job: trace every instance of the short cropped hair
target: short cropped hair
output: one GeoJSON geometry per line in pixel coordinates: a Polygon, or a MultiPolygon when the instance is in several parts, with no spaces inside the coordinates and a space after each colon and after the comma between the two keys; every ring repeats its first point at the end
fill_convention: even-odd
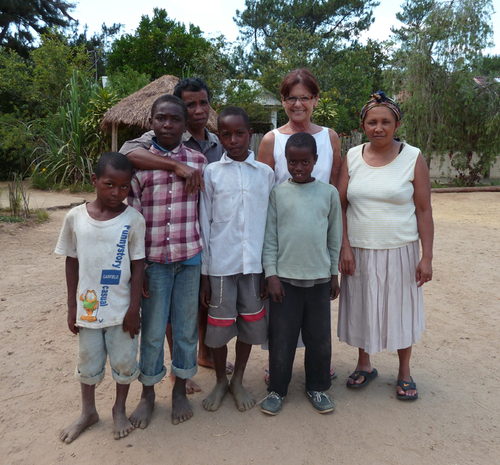
{"type": "Polygon", "coordinates": [[[187,122],[188,120],[188,110],[186,105],[179,97],[170,94],[166,94],[156,99],[153,104],[151,110],[151,119],[153,119],[156,109],[159,104],[168,102],[173,103],[177,105],[182,109],[184,117],[184,121],[187,122]]]}
{"type": "Polygon", "coordinates": [[[319,85],[316,79],[312,73],[308,69],[304,68],[298,68],[289,73],[283,80],[281,84],[280,94],[284,97],[289,96],[292,88],[298,84],[302,84],[310,93],[314,95],[318,95],[320,90],[319,85]]]}
{"type": "Polygon", "coordinates": [[[228,106],[222,110],[218,116],[217,122],[219,127],[221,119],[228,116],[241,116],[243,119],[246,126],[248,130],[250,130],[250,126],[249,117],[245,110],[243,108],[235,106],[228,106]]]}
{"type": "Polygon", "coordinates": [[[285,156],[288,157],[288,152],[289,148],[295,147],[300,148],[306,148],[310,150],[314,158],[317,157],[317,146],[315,138],[311,134],[303,132],[299,132],[291,135],[286,143],[285,148],[285,156]]]}
{"type": "Polygon", "coordinates": [[[98,179],[105,173],[107,167],[110,166],[114,169],[118,171],[129,171],[132,178],[133,172],[133,166],[131,162],[128,157],[118,152],[108,152],[101,155],[95,167],[94,173],[98,179]]]}
{"type": "Polygon", "coordinates": [[[174,89],[173,94],[174,95],[182,99],[182,92],[195,92],[206,91],[209,103],[211,98],[210,91],[207,84],[203,79],[196,77],[191,77],[189,78],[185,78],[178,82],[174,89]]]}

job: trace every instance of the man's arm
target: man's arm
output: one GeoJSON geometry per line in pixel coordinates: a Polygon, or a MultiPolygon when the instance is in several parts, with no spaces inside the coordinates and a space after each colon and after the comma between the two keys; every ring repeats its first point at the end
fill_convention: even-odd
{"type": "Polygon", "coordinates": [[[155,135],[153,130],[150,130],[138,138],[131,140],[125,142],[119,151],[121,153],[124,155],[128,155],[132,151],[142,148],[148,151],[152,144],[152,139],[155,135]]]}
{"type": "Polygon", "coordinates": [[[180,177],[186,179],[186,189],[189,194],[195,194],[198,188],[204,190],[204,185],[202,175],[200,171],[170,158],[155,154],[149,151],[152,144],[153,131],[149,131],[139,138],[126,142],[119,151],[128,157],[135,169],[144,170],[163,170],[173,172],[180,177]]]}
{"type": "Polygon", "coordinates": [[[68,309],[67,320],[69,329],[73,334],[77,334],[79,330],[77,326],[75,326],[77,314],[77,289],[79,278],[79,263],[77,258],[66,256],[66,262],[65,269],[67,288],[67,301],[68,309]]]}

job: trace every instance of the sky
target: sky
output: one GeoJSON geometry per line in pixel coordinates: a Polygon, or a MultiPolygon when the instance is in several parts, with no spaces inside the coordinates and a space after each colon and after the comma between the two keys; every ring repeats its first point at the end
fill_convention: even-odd
{"type": "MultiPolygon", "coordinates": [[[[89,36],[100,30],[103,23],[110,26],[114,23],[121,23],[125,25],[124,32],[131,33],[137,28],[142,15],[153,16],[153,9],[158,6],[166,10],[170,18],[188,25],[190,23],[200,27],[206,37],[215,37],[223,33],[229,42],[235,41],[238,35],[238,29],[233,19],[237,8],[241,11],[245,9],[245,0],[191,0],[185,1],[175,0],[168,0],[161,2],[150,0],[123,0],[119,2],[98,0],[75,0],[77,7],[72,13],[73,17],[79,21],[81,26],[87,24],[89,36]]],[[[404,0],[379,0],[380,4],[374,11],[375,21],[367,32],[362,35],[361,40],[371,38],[378,41],[388,39],[390,34],[390,27],[400,25],[395,16],[404,0]]],[[[486,53],[500,55],[500,0],[493,0],[493,5],[496,12],[492,16],[495,47],[485,50],[486,53]]]]}

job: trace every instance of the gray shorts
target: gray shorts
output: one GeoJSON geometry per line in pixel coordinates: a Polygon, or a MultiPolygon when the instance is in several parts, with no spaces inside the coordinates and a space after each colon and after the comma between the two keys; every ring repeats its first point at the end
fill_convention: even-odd
{"type": "Polygon", "coordinates": [[[138,336],[132,339],[128,331],[124,333],[122,324],[98,329],[79,328],[79,340],[78,363],[75,372],[75,378],[82,383],[88,385],[95,385],[104,378],[106,361],[108,354],[113,378],[118,384],[129,384],[139,377],[140,372],[137,360],[138,344],[138,336]]]}
{"type": "Polygon", "coordinates": [[[263,304],[260,298],[260,274],[238,274],[224,277],[209,276],[211,288],[211,298],[208,313],[208,323],[205,344],[212,348],[221,348],[237,335],[239,342],[255,345],[261,344],[267,340],[268,332],[268,325],[263,304]]]}

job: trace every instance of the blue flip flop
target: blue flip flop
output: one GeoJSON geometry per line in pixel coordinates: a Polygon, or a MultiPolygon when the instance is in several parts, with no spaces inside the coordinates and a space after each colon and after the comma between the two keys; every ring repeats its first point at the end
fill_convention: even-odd
{"type": "MultiPolygon", "coordinates": [[[[411,378],[411,382],[409,382],[401,380],[397,380],[397,386],[402,388],[405,393],[409,390],[417,390],[416,385],[414,382],[412,377],[409,378],[411,378]]],[[[397,390],[397,399],[406,401],[406,400],[410,401],[419,399],[418,398],[418,392],[413,396],[401,395],[397,390]]]]}
{"type": "Polygon", "coordinates": [[[378,376],[378,371],[374,368],[372,372],[362,371],[356,371],[351,374],[349,378],[355,381],[362,376],[365,378],[363,382],[358,384],[354,383],[350,384],[348,379],[345,385],[349,388],[354,389],[358,389],[362,388],[366,386],[374,379],[378,376]]]}

